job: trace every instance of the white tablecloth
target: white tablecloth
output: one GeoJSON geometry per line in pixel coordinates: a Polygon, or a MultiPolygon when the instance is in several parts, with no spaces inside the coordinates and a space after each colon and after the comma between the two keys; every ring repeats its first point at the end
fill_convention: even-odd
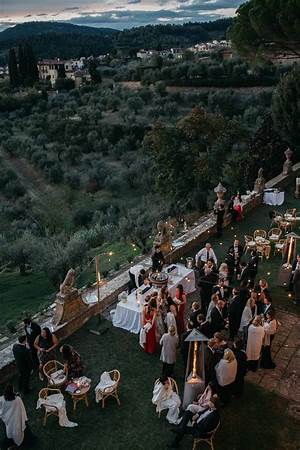
{"type": "Polygon", "coordinates": [[[274,206],[278,205],[282,205],[284,202],[284,192],[265,192],[264,195],[263,202],[268,205],[274,205],[274,206]]]}
{"type": "MultiPolygon", "coordinates": [[[[122,328],[133,333],[138,334],[140,330],[142,321],[143,306],[145,297],[150,293],[158,289],[152,287],[143,295],[136,296],[136,290],[127,296],[127,300],[126,303],[120,301],[117,306],[113,319],[113,325],[116,327],[122,328]],[[140,304],[136,303],[138,298],[140,304]]],[[[175,297],[176,288],[179,283],[183,285],[184,292],[188,294],[195,291],[195,274],[193,269],[187,269],[184,265],[178,264],[176,265],[178,272],[175,274],[169,273],[169,277],[168,290],[171,297],[175,297]]],[[[144,286],[141,286],[139,290],[143,290],[144,286]]]]}

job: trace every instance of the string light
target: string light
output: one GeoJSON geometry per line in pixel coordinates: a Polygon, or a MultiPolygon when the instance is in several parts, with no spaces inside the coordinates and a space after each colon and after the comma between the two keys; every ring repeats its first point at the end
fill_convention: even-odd
{"type": "Polygon", "coordinates": [[[291,298],[292,296],[291,292],[290,294],[289,292],[288,297],[291,298]]]}
{"type": "Polygon", "coordinates": [[[219,245],[222,246],[223,244],[223,242],[220,242],[219,245]]]}
{"type": "Polygon", "coordinates": [[[110,250],[108,253],[108,256],[112,256],[113,254],[112,250],[111,252],[110,250]]]}
{"type": "Polygon", "coordinates": [[[267,275],[270,276],[271,274],[271,272],[267,272],[267,275]]]}

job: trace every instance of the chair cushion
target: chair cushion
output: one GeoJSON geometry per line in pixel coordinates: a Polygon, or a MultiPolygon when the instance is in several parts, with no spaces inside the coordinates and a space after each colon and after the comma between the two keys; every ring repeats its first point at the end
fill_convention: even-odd
{"type": "Polygon", "coordinates": [[[256,246],[256,242],[254,241],[248,241],[247,245],[250,246],[256,246]]]}
{"type": "Polygon", "coordinates": [[[62,369],[61,369],[57,371],[52,373],[50,376],[50,383],[55,384],[59,384],[65,381],[66,377],[62,369]]]}

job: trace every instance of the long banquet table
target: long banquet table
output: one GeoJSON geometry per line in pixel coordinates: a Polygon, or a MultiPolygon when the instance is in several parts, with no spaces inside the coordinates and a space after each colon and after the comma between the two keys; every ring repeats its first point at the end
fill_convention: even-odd
{"type": "MultiPolygon", "coordinates": [[[[143,306],[145,297],[152,292],[159,289],[152,287],[143,295],[138,293],[138,297],[136,290],[129,294],[125,302],[121,300],[118,303],[113,318],[113,325],[116,327],[122,328],[133,333],[138,334],[140,330],[142,322],[143,306]]],[[[169,273],[168,290],[171,297],[175,297],[176,287],[180,284],[182,284],[186,294],[188,294],[195,291],[195,274],[193,269],[189,269],[181,264],[176,264],[176,269],[169,273]]],[[[141,286],[138,291],[143,291],[147,286],[141,286]]]]}

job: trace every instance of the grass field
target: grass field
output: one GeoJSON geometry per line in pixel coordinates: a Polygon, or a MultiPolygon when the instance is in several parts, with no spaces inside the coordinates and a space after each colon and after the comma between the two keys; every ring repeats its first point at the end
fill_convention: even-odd
{"type": "MultiPolygon", "coordinates": [[[[60,450],[64,448],[75,450],[164,450],[174,437],[164,415],[159,419],[151,402],[153,383],[162,370],[158,355],[146,355],[139,346],[137,337],[121,329],[113,328],[109,322],[103,321],[99,328],[103,333],[100,337],[92,334],[87,330],[98,327],[97,319],[92,319],[86,326],[73,335],[68,341],[81,353],[85,366],[85,374],[92,379],[92,388],[89,395],[90,405],[88,409],[83,403],[79,403],[76,417],[72,412],[72,404],[66,393],[67,407],[69,418],[79,423],[78,428],[72,429],[60,428],[55,417],[50,417],[46,427],[41,426],[42,411],[35,409],[38,392],[43,384],[35,377],[33,381],[34,391],[24,400],[33,432],[37,435],[38,441],[33,448],[39,450],[60,450]],[[104,410],[94,401],[94,389],[102,371],[117,368],[121,371],[120,396],[121,404],[120,408],[113,399],[109,399],[104,410]]],[[[215,448],[219,450],[297,450],[300,441],[299,426],[286,415],[287,401],[247,383],[244,397],[240,400],[235,400],[227,407],[221,410],[222,421],[220,431],[217,436],[215,448]]],[[[175,371],[181,396],[183,367],[179,355],[175,371]]],[[[192,449],[191,439],[187,436],[182,443],[181,448],[192,449]]]]}

